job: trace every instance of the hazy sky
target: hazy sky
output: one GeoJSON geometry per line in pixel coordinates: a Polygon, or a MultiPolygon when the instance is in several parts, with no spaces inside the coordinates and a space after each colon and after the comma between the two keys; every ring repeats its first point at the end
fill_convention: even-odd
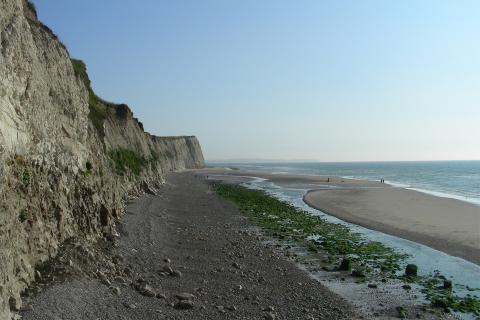
{"type": "Polygon", "coordinates": [[[292,159],[314,159],[324,161],[462,159],[480,159],[480,1],[439,0],[393,1],[363,1],[199,0],[68,0],[33,0],[43,21],[53,29],[70,50],[71,55],[85,60],[96,92],[105,99],[129,104],[149,132],[158,135],[195,134],[200,139],[206,159],[251,158],[292,159]]]}

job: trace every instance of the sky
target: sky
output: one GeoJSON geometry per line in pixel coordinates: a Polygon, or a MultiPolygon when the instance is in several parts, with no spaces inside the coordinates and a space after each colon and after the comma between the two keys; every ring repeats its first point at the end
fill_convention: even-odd
{"type": "Polygon", "coordinates": [[[149,132],[156,135],[197,135],[207,160],[238,159],[269,159],[335,161],[360,161],[480,159],[480,2],[456,0],[389,1],[371,0],[305,0],[297,1],[275,0],[101,0],[33,0],[41,20],[53,29],[67,46],[71,56],[85,60],[95,92],[106,100],[128,104],[149,132]]]}

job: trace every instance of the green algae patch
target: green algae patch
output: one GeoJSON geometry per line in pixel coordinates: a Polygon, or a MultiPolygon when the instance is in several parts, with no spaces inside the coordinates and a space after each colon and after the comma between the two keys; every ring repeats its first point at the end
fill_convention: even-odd
{"type": "Polygon", "coordinates": [[[463,297],[456,295],[453,290],[453,286],[451,281],[446,279],[443,275],[437,273],[433,275],[425,277],[417,277],[416,282],[420,284],[423,288],[422,291],[433,307],[441,308],[447,313],[451,311],[466,313],[470,313],[480,317],[480,298],[469,294],[463,297]]]}
{"type": "Polygon", "coordinates": [[[379,242],[367,241],[357,233],[352,232],[347,226],[329,222],[300,209],[286,202],[277,199],[262,191],[249,189],[241,186],[221,184],[214,184],[213,187],[219,195],[236,203],[242,212],[258,225],[262,227],[268,235],[284,240],[291,240],[304,246],[309,252],[323,252],[331,256],[330,260],[338,262],[347,257],[352,264],[365,265],[369,271],[377,270],[384,273],[393,274],[401,269],[400,264],[407,256],[399,253],[379,242]]]}
{"type": "MultiPolygon", "coordinates": [[[[366,279],[381,276],[393,279],[400,279],[406,282],[415,283],[423,287],[422,291],[432,307],[439,308],[445,312],[455,312],[468,313],[480,317],[480,299],[476,296],[470,294],[464,297],[456,295],[452,289],[452,283],[443,276],[439,274],[427,276],[417,276],[417,265],[408,265],[403,276],[397,276],[408,256],[389,247],[380,242],[366,240],[359,234],[351,231],[347,226],[326,221],[320,217],[315,216],[288,203],[275,198],[264,191],[249,189],[242,186],[218,183],[213,183],[212,187],[218,195],[235,203],[243,213],[264,230],[265,234],[282,241],[290,241],[305,248],[312,253],[323,252],[327,262],[336,266],[334,269],[338,271],[346,271],[353,270],[351,276],[366,279]]],[[[406,310],[398,309],[399,317],[407,317],[406,310]]],[[[471,291],[475,291],[478,289],[465,287],[471,291]]]]}

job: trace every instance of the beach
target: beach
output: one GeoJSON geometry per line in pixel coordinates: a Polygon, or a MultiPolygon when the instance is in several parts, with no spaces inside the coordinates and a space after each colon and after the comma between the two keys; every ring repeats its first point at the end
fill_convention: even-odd
{"type": "Polygon", "coordinates": [[[155,194],[148,194],[130,202],[126,209],[127,213],[118,224],[119,235],[113,240],[94,244],[75,245],[62,247],[59,258],[47,268],[42,269],[42,283],[29,290],[38,294],[29,294],[21,313],[23,319],[29,320],[58,319],[70,320],[91,319],[293,319],[365,319],[350,303],[321,284],[266,242],[262,234],[241,213],[235,205],[217,196],[203,179],[189,173],[176,173],[167,175],[166,183],[155,194]],[[86,251],[90,254],[80,254],[86,251]]]}
{"type": "Polygon", "coordinates": [[[278,174],[212,168],[203,170],[204,174],[222,174],[230,176],[255,177],[263,178],[283,187],[302,188],[309,190],[303,199],[308,205],[345,221],[423,244],[433,248],[478,264],[480,263],[480,207],[460,200],[439,197],[378,182],[331,177],[278,174]]]}
{"type": "Polygon", "coordinates": [[[452,255],[457,256],[478,264],[480,263],[480,207],[454,199],[437,197],[411,190],[389,187],[391,188],[326,190],[318,190],[312,191],[305,195],[304,201],[311,206],[324,212],[349,222],[423,244],[452,255]]]}

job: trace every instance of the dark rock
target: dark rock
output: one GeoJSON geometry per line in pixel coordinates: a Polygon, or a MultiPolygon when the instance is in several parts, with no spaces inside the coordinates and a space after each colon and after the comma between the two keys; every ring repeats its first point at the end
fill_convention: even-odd
{"type": "Polygon", "coordinates": [[[364,270],[360,269],[354,269],[351,274],[354,277],[364,278],[365,276],[364,270]]]}
{"type": "Polygon", "coordinates": [[[441,288],[445,289],[450,290],[452,289],[452,281],[448,280],[444,280],[443,283],[443,287],[441,288]]]}
{"type": "Polygon", "coordinates": [[[339,268],[338,266],[338,270],[343,271],[350,271],[352,268],[352,261],[350,259],[346,258],[344,258],[341,262],[339,268]]]}
{"type": "Polygon", "coordinates": [[[432,306],[442,308],[446,308],[448,307],[448,303],[444,299],[438,298],[434,298],[431,302],[432,306]]]}
{"type": "Polygon", "coordinates": [[[413,264],[408,264],[406,267],[405,271],[405,275],[408,276],[417,276],[417,273],[418,269],[417,265],[413,264]]]}
{"type": "Polygon", "coordinates": [[[21,300],[19,298],[11,297],[10,296],[9,301],[10,310],[16,312],[20,310],[21,306],[21,300]]]}

